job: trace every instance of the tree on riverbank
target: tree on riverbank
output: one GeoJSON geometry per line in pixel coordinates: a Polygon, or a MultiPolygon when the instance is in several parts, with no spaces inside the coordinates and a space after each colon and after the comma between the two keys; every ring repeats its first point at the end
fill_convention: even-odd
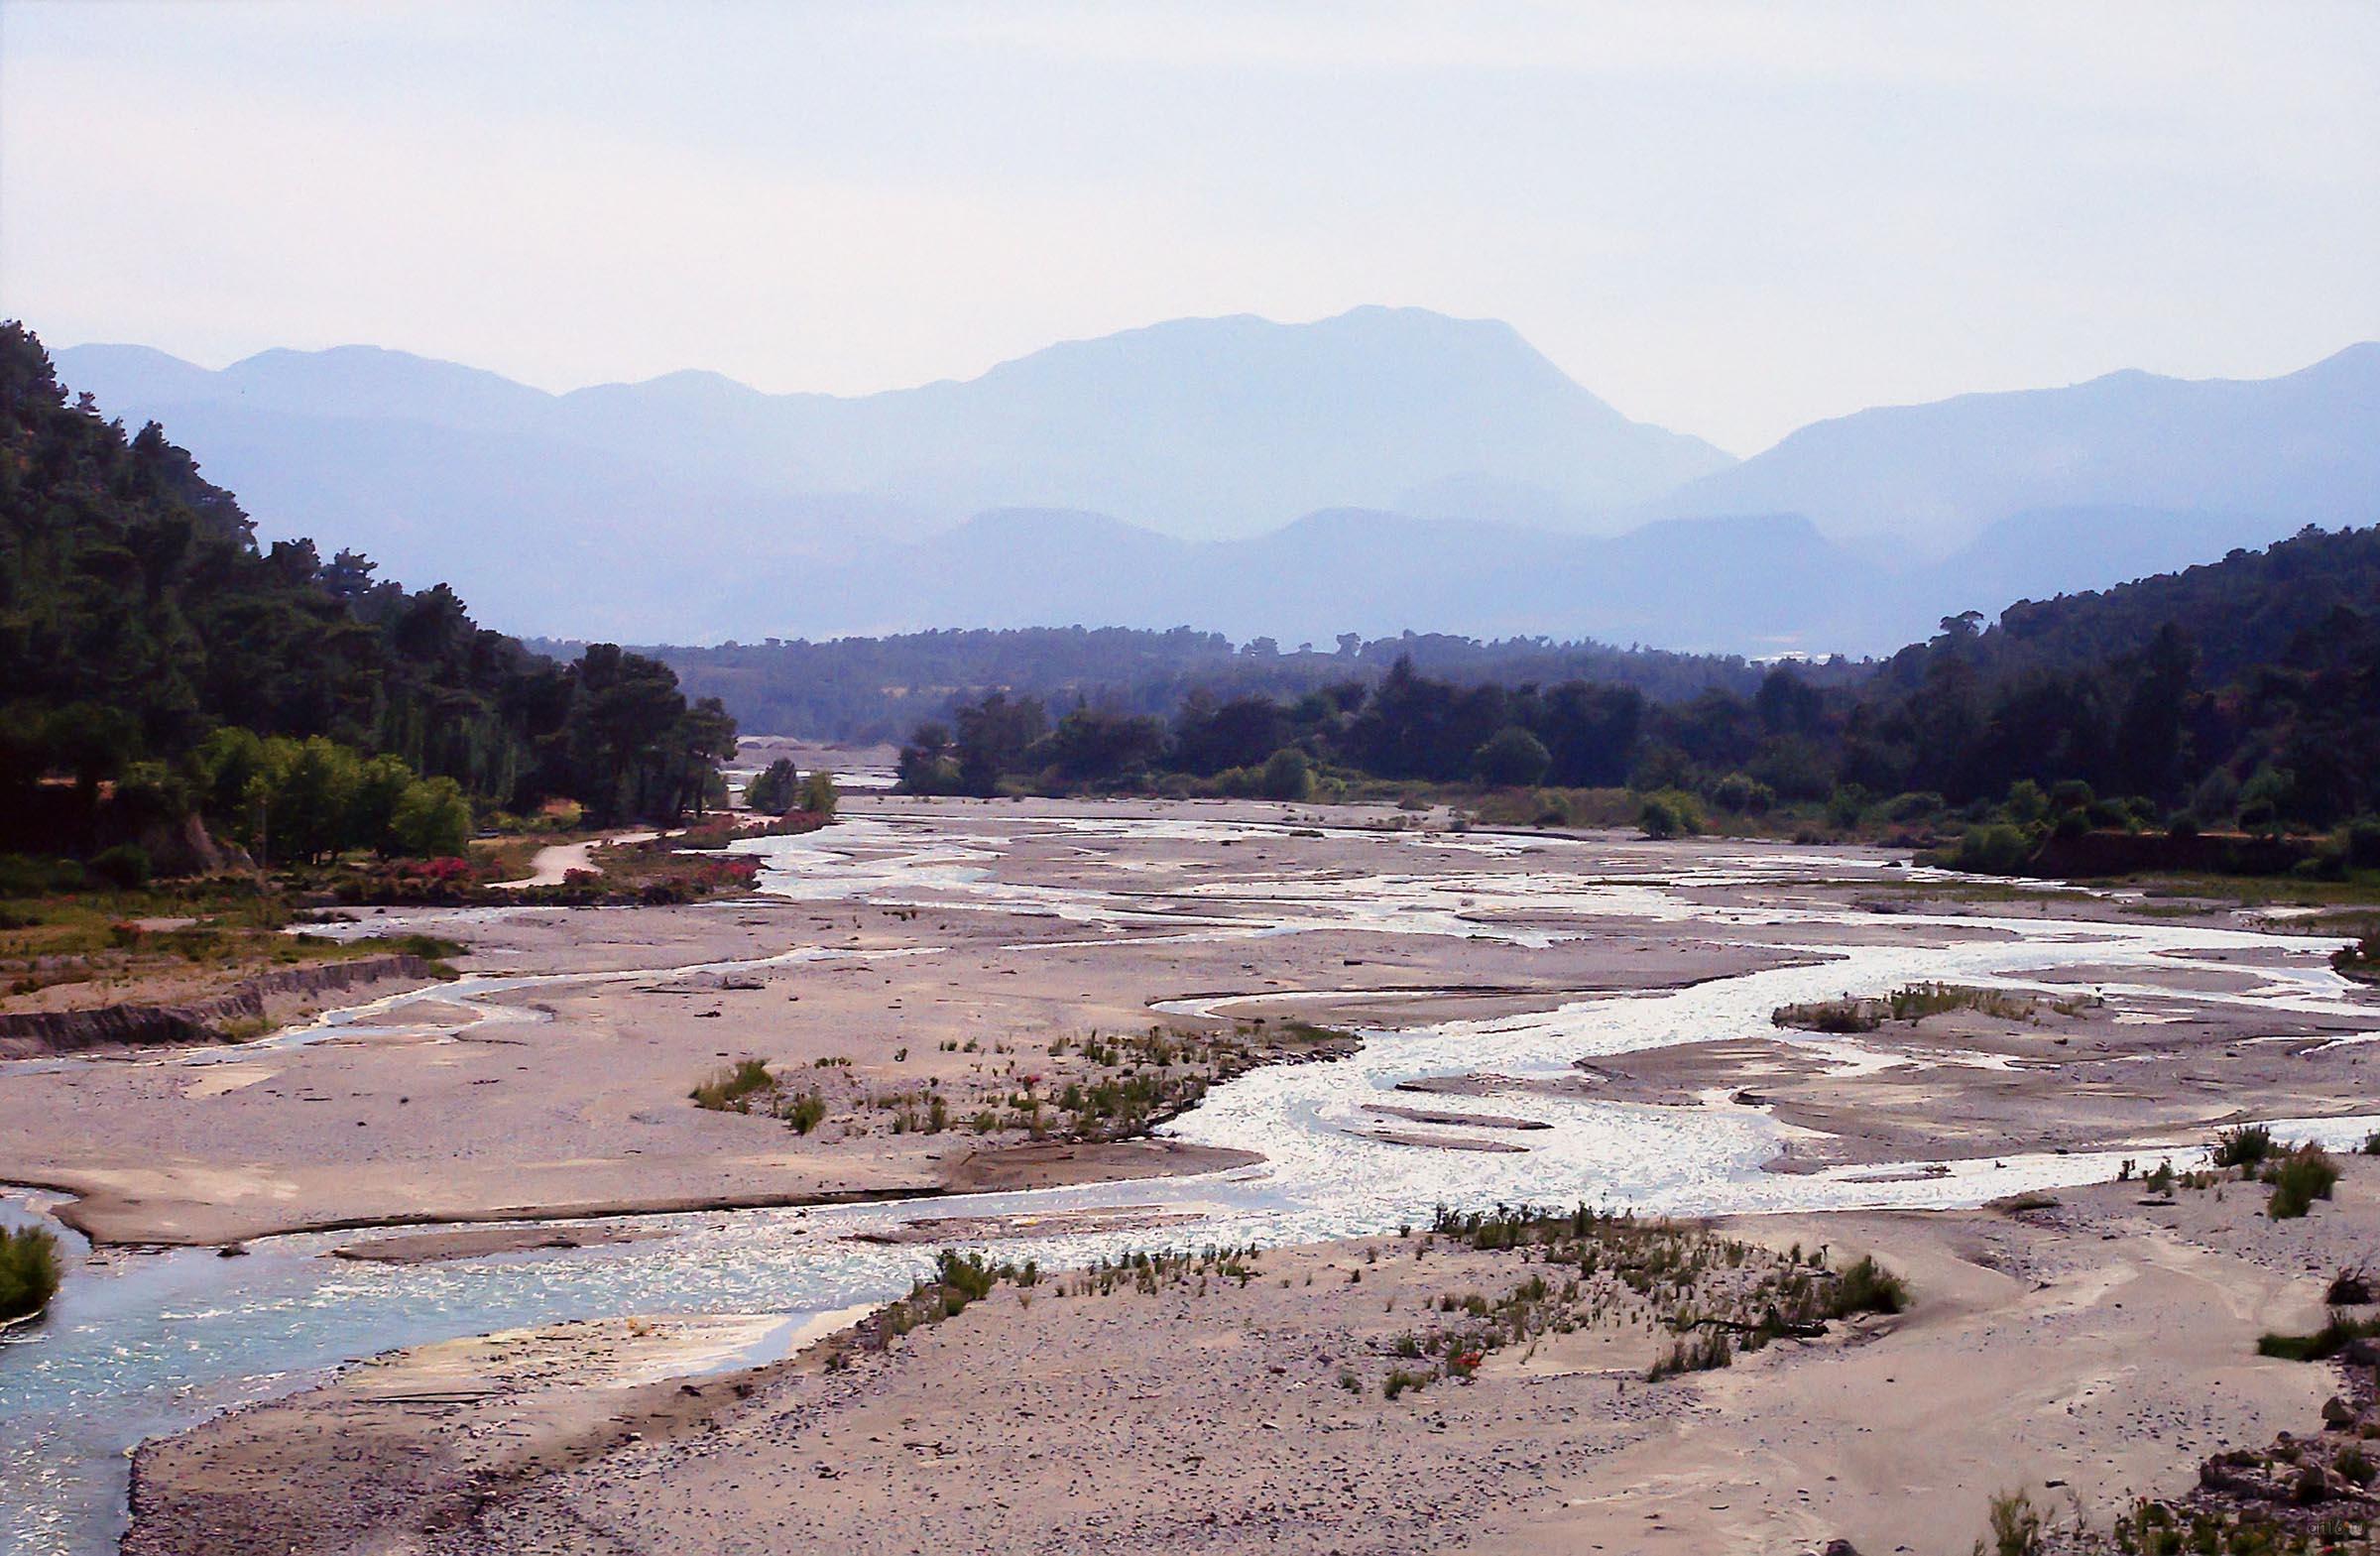
{"type": "MultiPolygon", "coordinates": [[[[1715,682],[1699,696],[1652,702],[1631,685],[1581,680],[1504,685],[1434,677],[1403,658],[1374,683],[1352,679],[1291,697],[1186,695],[1166,726],[1091,698],[1050,730],[1039,701],[999,691],[920,728],[901,758],[903,785],[916,792],[1143,788],[1182,793],[1258,794],[1255,768],[1276,751],[1297,751],[1322,775],[1356,782],[1492,789],[1631,789],[1640,800],[1670,794],[1779,826],[1861,827],[1971,841],[1960,857],[1970,869],[2021,869],[2047,845],[2104,831],[2311,836],[2338,827],[2336,847],[2275,855],[2320,873],[2380,870],[2380,530],[2309,531],[2264,550],[2099,592],[2010,607],[1995,625],[1964,614],[1854,683],[1832,666],[1772,665],[1749,691],[1715,682]]],[[[1534,810],[1562,820],[1559,796],[1534,810]]]]}
{"type": "Polygon", "coordinates": [[[667,665],[604,645],[563,665],[476,623],[445,584],[416,591],[374,576],[375,564],[351,551],[324,560],[307,539],[258,544],[252,520],[153,423],[129,434],[83,398],[70,403],[35,335],[13,321],[0,326],[0,845],[88,851],[195,813],[244,827],[258,809],[244,779],[227,791],[219,780],[220,736],[290,743],[240,767],[287,767],[281,806],[299,854],[339,845],[337,789],[383,814],[359,842],[409,847],[408,832],[449,842],[460,798],[479,806],[527,810],[553,796],[578,801],[593,821],[670,820],[705,803],[735,727],[714,699],[689,705],[667,665]],[[416,780],[432,784],[406,802],[407,828],[386,825],[416,780]]]}
{"type": "Polygon", "coordinates": [[[43,1228],[0,1229],[0,1320],[26,1317],[43,1311],[58,1290],[63,1276],[55,1236],[43,1228]]]}

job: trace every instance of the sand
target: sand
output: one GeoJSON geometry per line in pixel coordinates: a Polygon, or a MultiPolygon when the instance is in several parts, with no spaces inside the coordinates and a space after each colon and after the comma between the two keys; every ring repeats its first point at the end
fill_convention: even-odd
{"type": "MultiPolygon", "coordinates": [[[[241,1412],[142,1454],[134,1553],[344,1548],[366,1503],[391,1527],[427,1534],[368,1549],[518,1553],[910,1551],[1797,1551],[1846,1536],[1862,1551],[1963,1551],[1992,1495],[2014,1490],[2103,1515],[2135,1496],[2186,1491],[2202,1458],[2227,1445],[2316,1430],[2333,1370],[2255,1357],[2258,1332],[2319,1322],[2320,1279],[2380,1242],[2380,1163],[2354,1160],[2335,1200],[2301,1222],[2271,1223],[2251,1186],[2145,1207],[2136,1183],[2074,1191],[2049,1211],[1871,1214],[1727,1222],[1719,1230],[1777,1248],[1826,1244],[1836,1262],[1873,1251],[1913,1284],[1906,1314],[1852,1320],[1814,1342],[1780,1342],[1725,1371],[1645,1382],[1654,1334],[1587,1331],[1489,1355],[1477,1379],[1382,1397],[1394,1337],[1428,1321],[1435,1294],[1509,1286],[1532,1266],[1418,1236],[1266,1251],[1253,1277],[1102,1295],[1012,1288],[835,1372],[812,1355],[662,1396],[616,1397],[585,1378],[390,1406],[448,1375],[452,1346],[358,1370],[328,1388],[241,1412]],[[455,1517],[455,1445],[521,1433],[511,1454],[471,1462],[476,1509],[455,1517]],[[390,1461],[412,1466],[401,1496],[341,1492],[390,1461]],[[320,1488],[320,1498],[283,1496],[284,1476],[320,1488]]],[[[552,1334],[571,1367],[616,1368],[616,1329],[552,1334]]]]}
{"type": "MultiPolygon", "coordinates": [[[[1879,1255],[1914,1282],[1916,1307],[1655,1386],[1642,1374],[1664,1336],[1609,1332],[1491,1355],[1476,1381],[1381,1397],[1393,1342],[1431,1297],[1516,1279],[1509,1256],[1411,1250],[1397,1239],[1266,1251],[1250,1284],[1094,1297],[1012,1289],[831,1371],[817,1355],[674,1385],[732,1356],[741,1329],[628,1318],[414,1352],[143,1450],[133,1552],[470,1552],[1070,1550],[1801,1550],[1845,1535],[1867,1552],[1965,1550],[1989,1495],[2018,1488],[2107,1510],[2132,1494],[2181,1490],[2207,1452],[2315,1426],[2331,1372],[2253,1356],[2259,1330],[2311,1326],[2321,1279],[2380,1248],[2379,1163],[2354,1160],[2336,1204],[2276,1224],[2244,1188],[2148,1207],[2135,1183],[2077,1191],[2046,1212],[1850,1215],[1735,1223],[1737,1236],[1879,1255]]],[[[451,988],[306,1041],[220,1055],[0,1069],[0,1177],[77,1194],[66,1215],[100,1242],[214,1244],[303,1228],[481,1222],[348,1244],[346,1255],[395,1261],[540,1254],[639,1234],[631,1221],[557,1230],[555,1219],[916,1195],[1212,1171],[1252,1158],[1161,1139],[1071,1140],[893,1128],[883,1096],[942,1091],[953,1113],[1087,1073],[1086,1035],[1306,1021],[1357,1027],[1509,1016],[1826,959],[1813,940],[1921,950],[2009,937],[1995,925],[1911,921],[1957,898],[1735,871],[1743,845],[1604,838],[1558,852],[1532,836],[1414,832],[1445,817],[1248,804],[863,800],[851,815],[915,823],[996,886],[649,908],[365,916],[467,939],[466,971],[540,979],[493,996],[451,988]],[[819,1129],[692,1105],[693,1086],[745,1057],[832,1100],[819,1129]],[[1617,911],[1504,904],[1548,872],[1607,879],[1617,911]],[[1692,916],[1628,894],[1643,871],[1699,865],[1692,916]],[[1362,913],[1329,919],[1316,885],[1363,881],[1362,913]],[[1815,933],[1794,909],[1877,908],[1815,933]],[[1214,833],[1229,818],[1292,823],[1254,838],[1214,833]],[[1041,828],[1057,814],[1120,823],[1114,832],[1041,828]]],[[[2157,990],[2251,989],[2269,975],[2262,951],[2225,965],[2124,971],[2121,1001],[2031,1022],[1953,1016],[1841,1040],[1793,1030],[1591,1059],[1536,1090],[1668,1106],[1763,1106],[1802,1131],[1778,1167],[2136,1145],[2145,1165],[2234,1117],[2369,1112],[2373,1086],[2341,1018],[2187,1005],[2157,990]]],[[[1415,1149],[1527,1149],[1529,1089],[1462,1071],[1375,1104],[1364,1132],[1415,1149]],[[1490,1124],[1430,1103],[1431,1092],[1497,1094],[1490,1124]]],[[[1126,1206],[1079,1219],[1165,1241],[1175,1214],[1126,1206]]],[[[852,827],[843,842],[861,867],[920,835],[852,827]]],[[[1044,1236],[1050,1221],[975,1217],[959,1236],[1044,1236]]],[[[2051,910],[2122,916],[2124,901],[2056,895],[2051,910]]],[[[2042,908],[1995,893],[1964,904],[1980,915],[2042,908]]],[[[957,1229],[910,1225],[886,1238],[937,1244],[957,1229]]]]}
{"type": "Polygon", "coordinates": [[[1807,1171],[1847,1162],[1993,1157],[2037,1151],[2137,1147],[2147,1156],[2188,1151],[2223,1126],[2243,1120],[2365,1114],[2380,1091],[2380,1048],[2338,1040],[2367,1028],[2349,1020],[2238,1008],[2163,1005],[2152,999],[2060,1015],[2044,1006],[2033,1022],[1962,1012],[1843,1037],[1780,1028],[1771,1038],[1715,1040],[1581,1061],[1577,1076],[1548,1088],[1573,1095],[1696,1107],[1716,1091],[1766,1109],[1781,1121],[1815,1134],[1790,1140],[1778,1169],[1807,1171]]]}
{"type": "MultiPolygon", "coordinates": [[[[361,914],[367,929],[422,928],[469,941],[465,972],[555,978],[460,1008],[453,987],[297,1046],[281,1041],[226,1065],[176,1060],[0,1069],[0,1179],[78,1195],[64,1217],[99,1243],[204,1246],[303,1230],[795,1204],[1213,1169],[1214,1158],[1000,1152],[1031,1143],[1019,1133],[891,1133],[890,1114],[865,1100],[939,1085],[960,1122],[1033,1073],[1057,1086],[1085,1066],[1048,1050],[1091,1033],[1231,1024],[1152,1013],[1158,1002],[1320,989],[1290,1003],[1226,1008],[1274,1020],[1390,1024],[1545,1009],[1569,999],[1676,986],[1809,959],[1807,951],[1683,932],[1672,922],[1587,915],[1570,922],[1584,937],[1538,948],[1466,937],[1459,915],[1433,934],[1351,927],[1261,936],[1278,911],[1272,898],[1235,898],[1242,883],[1265,893],[1388,867],[1419,882],[1538,869],[1542,843],[1463,840],[1423,849],[1384,825],[1398,812],[1350,806],[1343,814],[1380,829],[1225,841],[1053,833],[1018,844],[999,873],[1021,893],[1012,904],[909,907],[864,901],[757,899],[683,906],[361,914]],[[687,1093],[721,1067],[748,1056],[830,1094],[838,1114],[807,1137],[773,1119],[696,1109],[687,1093]],[[1056,916],[1035,893],[1062,885],[1105,891],[1145,919],[1095,925],[1056,916]],[[1235,937],[1183,940],[1183,922],[1204,919],[1235,937]],[[715,969],[793,951],[816,959],[715,969]]],[[[1284,806],[998,806],[956,802],[952,818],[1008,835],[1042,813],[1282,819],[1284,806]]],[[[853,812],[941,816],[910,801],[861,798],[853,812]]],[[[1642,844],[1613,841],[1612,859],[1643,864],[1642,844]]]]}

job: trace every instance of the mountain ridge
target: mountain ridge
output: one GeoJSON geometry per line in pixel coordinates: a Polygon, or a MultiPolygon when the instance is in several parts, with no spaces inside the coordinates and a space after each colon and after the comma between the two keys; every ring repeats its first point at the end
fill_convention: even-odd
{"type": "Polygon", "coordinates": [[[1250,637],[1412,630],[1581,634],[1733,653],[1880,651],[1947,613],[2108,583],[2322,525],[2380,519],[2380,344],[2359,343],[2276,380],[2181,380],[2127,370],[2059,389],[1977,394],[1814,422],[1747,461],[1721,464],[1634,505],[1588,502],[1562,472],[1587,434],[1673,439],[1599,401],[1503,323],[1375,306],[1297,326],[1247,315],[1172,321],[1048,347],[978,374],[867,397],[774,396],[700,369],[553,394],[478,369],[379,347],[260,351],[216,373],[139,345],[68,348],[60,371],[112,414],[163,418],[273,534],[364,549],[412,576],[450,575],[496,620],[526,632],[686,642],[937,626],[1193,623],[1250,637]],[[1230,522],[1176,522],[1205,505],[1230,522]]]}

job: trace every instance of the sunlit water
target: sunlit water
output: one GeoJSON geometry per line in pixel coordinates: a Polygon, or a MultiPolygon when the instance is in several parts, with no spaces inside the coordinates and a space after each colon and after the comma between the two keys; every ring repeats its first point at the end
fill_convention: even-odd
{"type": "MultiPolygon", "coordinates": [[[[1948,944],[1922,947],[1845,944],[1839,909],[1709,909],[1681,895],[1689,888],[1856,875],[1877,861],[1781,853],[1700,854],[1685,868],[1649,850],[1624,860],[1548,840],[1405,835],[1411,846],[1507,864],[1329,877],[1248,870],[1210,882],[1188,861],[1108,862],[1133,881],[1130,891],[1002,881],[997,866],[1019,837],[1205,842],[1278,836],[1281,829],[1197,819],[983,819],[953,835],[897,820],[854,818],[827,832],[739,845],[764,857],[763,890],[777,896],[1046,915],[1096,938],[1216,939],[1329,929],[1480,937],[1543,946],[1567,931],[1496,920],[1543,912],[1693,922],[1698,938],[1725,939],[1728,923],[1778,926],[1822,960],[1665,992],[1580,1000],[1543,1013],[1368,1032],[1363,1050],[1346,1059],[1260,1070],[1219,1088],[1167,1132],[1188,1141],[1260,1150],[1261,1165],[1206,1177],[826,1209],[703,1213],[643,1220],[666,1238],[610,1247],[403,1267],[322,1258],[345,1234],[269,1238],[229,1260],[206,1251],[112,1255],[74,1271],[47,1321],[10,1331],[0,1351],[0,1548],[28,1553],[101,1553],[121,1530],[125,1452],[143,1437],[182,1427],[225,1405],[298,1387],[339,1361],[454,1335],[629,1311],[824,1313],[905,1290],[928,1252],[849,1242],[846,1233],[925,1217],[1148,1205],[1198,1219],[1156,1231],[1080,1233],[1002,1244],[1004,1256],[1067,1264],[1148,1244],[1272,1243],[1390,1230],[1445,1202],[1585,1201],[1673,1213],[1971,1205],[2002,1194],[2110,1176],[2118,1151],[1783,1175],[1761,1171],[1790,1131],[1752,1107],[1655,1108],[1522,1095],[1422,1098],[1433,1113],[1522,1114],[1552,1129],[1480,1135],[1526,1145],[1518,1153],[1431,1149],[1359,1137],[1400,1080],[1474,1070],[1518,1078],[1563,1074],[1577,1058],[1694,1040],[1765,1033],[1777,1005],[1935,979],[2023,987],[2059,968],[2164,968],[2240,951],[2283,952],[2250,991],[2178,996],[2326,1016],[2368,1016],[2308,940],[2161,924],[1896,916],[1894,924],[1955,926],[1948,944]]],[[[486,975],[373,1003],[270,1039],[289,1046],[340,1031],[403,1026],[416,1000],[470,1004],[488,1021],[543,1018],[488,997],[546,983],[641,981],[654,968],[583,974],[486,975]]],[[[2289,1134],[2352,1141],[2380,1120],[2288,1121],[2289,1134]]],[[[1899,1062],[1853,1041],[1811,1038],[1819,1053],[1848,1067],[1899,1062]]],[[[716,972],[868,954],[805,946],[766,959],[710,964],[716,972]]],[[[1295,996],[1273,992],[1170,1007],[1253,1014],[1295,996]]],[[[178,1052],[138,1062],[201,1065],[257,1047],[178,1052]]],[[[42,1200],[0,1201],[0,1219],[25,1219],[42,1200]]],[[[928,947],[873,955],[932,956],[928,947]]]]}

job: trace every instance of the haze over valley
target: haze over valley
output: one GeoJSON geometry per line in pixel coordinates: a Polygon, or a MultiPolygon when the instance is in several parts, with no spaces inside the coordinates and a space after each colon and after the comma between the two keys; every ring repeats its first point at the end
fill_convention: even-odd
{"type": "Polygon", "coordinates": [[[1505,324],[1370,306],[1307,325],[1239,317],[1185,320],[1046,349],[970,380],[865,397],[769,396],[702,372],[550,396],[492,374],[377,348],[265,352],[213,373],[144,348],[92,344],[59,352],[60,378],[130,423],[163,419],[256,514],[263,531],[367,551],[404,575],[447,577],[499,625],[536,634],[687,643],[896,632],[950,626],[1179,625],[1288,643],[1416,631],[1550,636],[1755,655],[1886,652],[1954,613],[2121,581],[2278,539],[2305,526],[2367,522],[2380,475],[2380,344],[2365,343],[2269,382],[2180,381],[2127,372],[2076,386],[1876,410],[1807,427],[1740,462],[1693,436],[1632,421],[1564,375],[1505,324]]]}

